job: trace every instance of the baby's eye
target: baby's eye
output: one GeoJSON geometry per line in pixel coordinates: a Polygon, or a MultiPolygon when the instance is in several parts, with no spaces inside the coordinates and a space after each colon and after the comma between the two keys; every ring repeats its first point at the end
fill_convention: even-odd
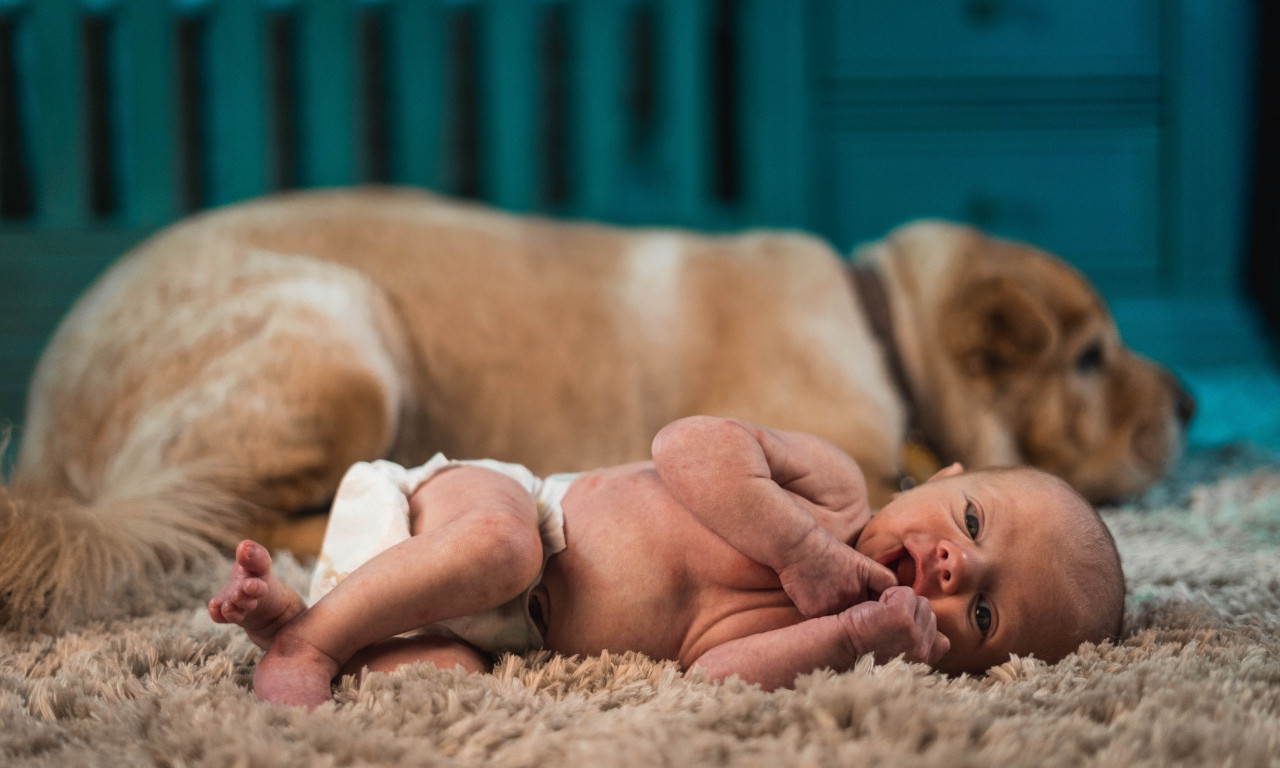
{"type": "Polygon", "coordinates": [[[974,610],[974,616],[975,622],[982,635],[986,636],[989,631],[991,626],[992,614],[991,609],[985,598],[980,598],[974,610]]]}
{"type": "Polygon", "coordinates": [[[965,510],[964,521],[966,529],[971,538],[976,539],[980,529],[980,525],[974,504],[968,503],[965,510]]]}

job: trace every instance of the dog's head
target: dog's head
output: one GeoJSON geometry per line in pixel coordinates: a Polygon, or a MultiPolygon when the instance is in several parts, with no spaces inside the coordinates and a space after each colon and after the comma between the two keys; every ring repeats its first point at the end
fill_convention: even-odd
{"type": "Polygon", "coordinates": [[[940,222],[918,222],[900,228],[863,251],[881,273],[888,292],[895,339],[910,388],[917,425],[946,461],[957,460],[973,467],[1027,463],[1060,475],[1094,502],[1122,498],[1141,491],[1168,471],[1181,449],[1183,433],[1195,404],[1169,372],[1126,348],[1103,300],[1081,274],[1055,257],[1024,244],[990,237],[972,228],[940,222]]]}

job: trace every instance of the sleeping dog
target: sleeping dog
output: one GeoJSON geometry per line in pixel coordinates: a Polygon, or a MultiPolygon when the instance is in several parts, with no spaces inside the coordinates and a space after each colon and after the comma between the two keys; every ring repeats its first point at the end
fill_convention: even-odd
{"type": "Polygon", "coordinates": [[[0,605],[9,623],[56,626],[128,608],[128,600],[144,600],[146,584],[249,533],[304,552],[317,546],[324,517],[299,514],[326,506],[343,472],[354,461],[383,457],[411,465],[439,450],[456,458],[489,457],[522,463],[539,473],[579,470],[645,458],[655,431],[677,417],[698,413],[734,415],[777,428],[813,432],[838,444],[862,465],[876,507],[936,459],[978,466],[1030,463],[1059,474],[1094,501],[1135,494],[1166,472],[1178,453],[1192,402],[1167,372],[1125,348],[1102,300],[1077,271],[1031,247],[944,222],[914,222],[863,248],[851,264],[818,239],[798,233],[756,232],[724,236],[553,222],[407,190],[362,189],[293,193],[191,217],[142,244],[112,267],[70,311],[37,367],[15,476],[0,496],[0,605]]]}

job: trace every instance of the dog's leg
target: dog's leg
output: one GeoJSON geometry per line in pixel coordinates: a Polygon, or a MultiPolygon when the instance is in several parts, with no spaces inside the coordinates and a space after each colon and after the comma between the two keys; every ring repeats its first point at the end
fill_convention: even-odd
{"type": "Polygon", "coordinates": [[[81,303],[52,342],[35,378],[21,452],[11,486],[0,494],[0,617],[11,623],[54,627],[89,617],[153,608],[155,585],[168,583],[177,569],[231,545],[254,523],[279,519],[282,514],[326,503],[350,462],[384,456],[395,436],[401,400],[401,346],[394,314],[377,288],[352,271],[295,257],[254,253],[213,273],[142,266],[113,273],[81,303]]]}

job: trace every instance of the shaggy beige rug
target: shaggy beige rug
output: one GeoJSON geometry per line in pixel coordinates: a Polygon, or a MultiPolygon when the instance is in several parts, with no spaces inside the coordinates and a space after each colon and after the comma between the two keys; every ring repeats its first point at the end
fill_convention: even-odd
{"type": "MultiPolygon", "coordinates": [[[[1086,648],[1053,667],[1030,659],[1014,659],[983,678],[948,679],[915,665],[860,666],[845,674],[817,673],[801,679],[796,690],[768,693],[735,682],[719,685],[684,679],[672,665],[630,655],[575,660],[541,654],[503,659],[492,676],[468,676],[418,667],[340,685],[335,702],[311,714],[257,703],[249,689],[257,650],[236,631],[210,623],[201,607],[229,566],[225,563],[169,584],[155,614],[95,625],[61,637],[0,634],[0,765],[326,766],[331,765],[831,765],[1044,766],[1065,765],[1280,765],[1280,462],[1248,448],[1193,455],[1177,475],[1134,505],[1104,511],[1117,536],[1130,580],[1127,629],[1120,644],[1086,648]]],[[[285,556],[277,562],[292,583],[304,582],[304,568],[285,556]]]]}

